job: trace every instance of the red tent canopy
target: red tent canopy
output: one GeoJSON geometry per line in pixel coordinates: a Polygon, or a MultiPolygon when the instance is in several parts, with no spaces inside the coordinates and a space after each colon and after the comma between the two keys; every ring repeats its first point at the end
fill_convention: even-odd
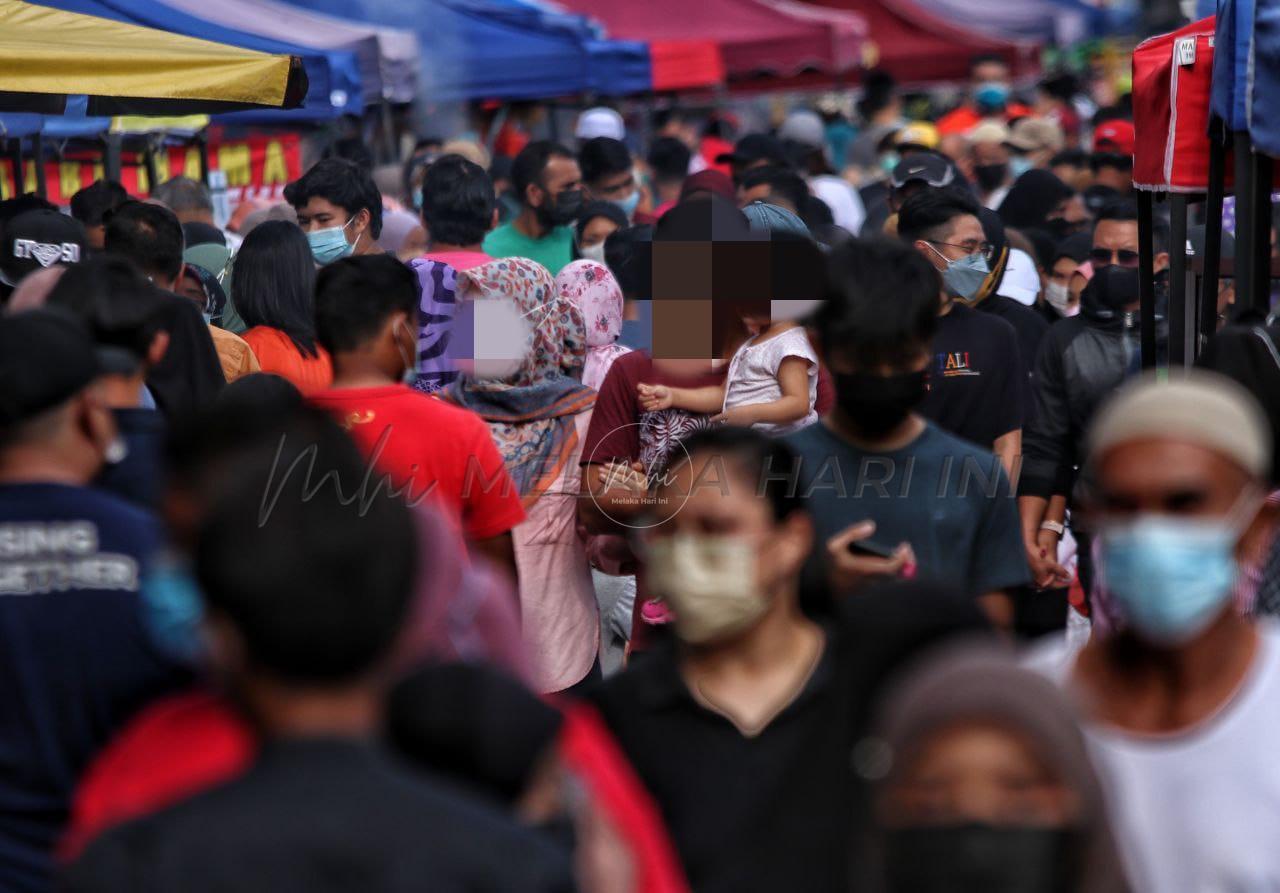
{"type": "Polygon", "coordinates": [[[969,58],[976,54],[997,54],[1008,62],[1016,75],[1028,73],[1036,69],[1037,47],[1031,44],[1019,44],[1003,41],[957,27],[925,10],[911,0],[810,0],[821,7],[856,13],[867,22],[872,47],[866,54],[868,63],[884,68],[901,82],[915,82],[965,79],[968,75],[969,58]]]}
{"type": "Polygon", "coordinates": [[[653,49],[655,89],[665,89],[658,83],[666,76],[660,61],[667,51],[676,59],[677,50],[667,49],[671,43],[712,42],[719,47],[724,72],[732,79],[766,73],[786,76],[807,70],[839,73],[859,65],[867,28],[861,16],[786,0],[566,0],[557,0],[557,5],[601,21],[612,38],[649,42],[653,49]]]}

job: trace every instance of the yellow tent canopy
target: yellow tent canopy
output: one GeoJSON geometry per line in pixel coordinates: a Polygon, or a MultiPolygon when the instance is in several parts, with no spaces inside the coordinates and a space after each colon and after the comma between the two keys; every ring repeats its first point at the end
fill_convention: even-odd
{"type": "Polygon", "coordinates": [[[299,58],[259,52],[96,17],[73,13],[14,0],[0,0],[0,111],[62,114],[67,95],[89,95],[89,115],[168,114],[209,113],[256,107],[294,108],[301,105],[308,84],[299,58]]]}

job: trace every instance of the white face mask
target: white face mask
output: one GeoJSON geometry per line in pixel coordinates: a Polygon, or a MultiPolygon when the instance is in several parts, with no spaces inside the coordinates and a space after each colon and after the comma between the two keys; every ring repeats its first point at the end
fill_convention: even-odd
{"type": "Polygon", "coordinates": [[[726,639],[753,626],[768,609],[769,601],[760,584],[756,572],[757,548],[751,541],[739,537],[686,534],[678,534],[652,543],[646,566],[649,582],[656,593],[666,600],[674,612],[676,634],[689,644],[700,644],[726,639]]]}
{"type": "Polygon", "coordinates": [[[1068,317],[1077,315],[1079,311],[1079,303],[1071,306],[1071,295],[1067,285],[1051,281],[1046,285],[1045,296],[1047,301],[1061,316],[1068,317]]]}
{"type": "Polygon", "coordinates": [[[605,265],[604,243],[601,242],[591,246],[584,246],[579,248],[579,252],[582,258],[592,260],[605,265]]]}

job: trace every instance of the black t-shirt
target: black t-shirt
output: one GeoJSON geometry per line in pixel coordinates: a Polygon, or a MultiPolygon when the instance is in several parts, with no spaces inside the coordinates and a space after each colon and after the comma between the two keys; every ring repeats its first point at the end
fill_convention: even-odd
{"type": "Polygon", "coordinates": [[[854,772],[854,750],[863,737],[882,683],[922,649],[958,632],[974,634],[989,628],[972,601],[934,584],[893,582],[872,585],[837,601],[833,618],[823,627],[826,639],[823,653],[800,694],[755,736],[745,736],[725,717],[695,700],[679,671],[677,645],[669,640],[633,660],[626,670],[606,681],[589,695],[659,807],[693,890],[703,893],[847,892],[856,829],[864,827],[865,780],[854,772]]]}
{"type": "Polygon", "coordinates": [[[846,887],[853,812],[853,780],[848,771],[855,701],[849,651],[829,629],[827,644],[802,693],[759,733],[747,738],[727,718],[702,706],[690,693],[679,672],[674,647],[668,641],[633,662],[626,672],[610,679],[591,696],[661,811],[693,889],[703,893],[740,893],[757,890],[837,891],[846,887]]]}
{"type": "Polygon", "coordinates": [[[1032,419],[1034,411],[1034,399],[1033,395],[1035,362],[1041,342],[1050,325],[1041,314],[1031,307],[1003,295],[993,295],[976,306],[979,310],[1003,319],[1013,327],[1018,342],[1022,373],[1029,384],[1023,388],[1024,398],[1024,426],[1032,419]]]}
{"type": "Polygon", "coordinates": [[[64,824],[75,785],[90,759],[135,711],[153,699],[189,681],[189,672],[170,663],[155,649],[141,621],[140,581],[159,542],[159,525],[151,515],[106,492],[55,483],[21,483],[0,486],[0,691],[5,703],[0,712],[0,891],[49,890],[54,846],[64,824]]]}
{"type": "Polygon", "coordinates": [[[1026,380],[1015,331],[1009,323],[996,316],[954,303],[948,313],[941,317],[933,345],[934,362],[930,369],[930,391],[920,409],[921,413],[942,428],[985,449],[991,449],[996,438],[1023,427],[1026,380]]]}
{"type": "Polygon", "coordinates": [[[119,434],[126,447],[126,454],[121,461],[103,468],[93,483],[97,487],[117,495],[138,506],[151,510],[158,510],[164,473],[163,450],[167,427],[165,417],[159,410],[139,408],[118,408],[113,410],[119,434]]]}
{"type": "Polygon", "coordinates": [[[430,776],[406,769],[371,745],[337,739],[303,739],[275,743],[266,747],[255,765],[242,777],[163,811],[108,831],[91,844],[64,880],[67,893],[131,893],[251,891],[278,893],[405,893],[426,890],[454,893],[522,891],[545,893],[573,890],[568,854],[483,803],[461,796],[430,776]]]}

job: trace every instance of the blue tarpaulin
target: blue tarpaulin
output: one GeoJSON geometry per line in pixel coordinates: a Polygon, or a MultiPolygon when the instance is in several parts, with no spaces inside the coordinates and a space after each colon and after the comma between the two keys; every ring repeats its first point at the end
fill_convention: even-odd
{"type": "Polygon", "coordinates": [[[1248,130],[1248,88],[1253,47],[1254,0],[1219,0],[1217,12],[1211,102],[1211,115],[1229,131],[1248,130]]]}
{"type": "Polygon", "coordinates": [[[403,0],[291,0],[297,5],[334,15],[412,30],[418,35],[423,51],[423,91],[428,98],[441,101],[483,99],[534,99],[575,94],[590,91],[614,95],[648,91],[652,86],[647,44],[605,40],[581,17],[548,11],[511,0],[431,0],[410,3],[403,0]]]}
{"type": "Polygon", "coordinates": [[[297,46],[207,22],[165,5],[157,0],[46,0],[45,5],[60,9],[159,29],[189,36],[275,54],[287,54],[301,57],[309,82],[309,88],[302,107],[294,110],[267,110],[235,113],[235,119],[246,122],[326,120],[345,114],[359,114],[364,110],[358,63],[354,54],[344,50],[319,50],[297,46]]]}
{"type": "Polygon", "coordinates": [[[1250,86],[1248,127],[1256,150],[1271,156],[1280,156],[1280,0],[1255,0],[1253,80],[1250,86]]]}

